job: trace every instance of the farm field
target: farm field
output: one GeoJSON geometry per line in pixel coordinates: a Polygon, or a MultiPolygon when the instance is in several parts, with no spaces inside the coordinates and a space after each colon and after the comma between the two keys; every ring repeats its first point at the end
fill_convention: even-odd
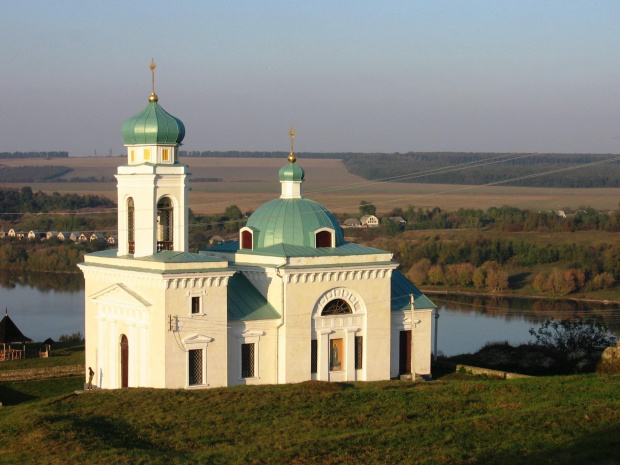
{"type": "MultiPolygon", "coordinates": [[[[439,184],[391,183],[370,182],[348,172],[340,160],[300,159],[299,163],[306,172],[304,195],[321,203],[335,213],[357,212],[360,201],[365,200],[375,204],[379,213],[387,212],[396,207],[405,208],[409,205],[425,208],[439,207],[446,210],[455,210],[459,208],[488,208],[494,206],[509,205],[524,209],[552,210],[590,206],[599,210],[609,210],[617,208],[620,201],[620,188],[573,189],[567,188],[540,188],[505,186],[491,186],[485,187],[439,184]]],[[[228,205],[236,204],[244,211],[254,210],[263,203],[279,195],[280,189],[276,173],[285,161],[277,159],[227,158],[181,158],[181,162],[187,163],[194,178],[221,178],[223,182],[195,182],[191,183],[190,208],[198,214],[210,214],[221,213],[228,205]]],[[[117,166],[125,162],[125,157],[88,157],[45,160],[37,159],[22,159],[2,160],[1,166],[21,166],[61,165],[73,168],[64,178],[113,177],[117,166]]],[[[47,192],[74,193],[91,193],[116,199],[116,186],[114,182],[43,182],[30,184],[33,189],[47,192]]],[[[1,187],[23,187],[22,183],[2,183],[1,187]]]]}

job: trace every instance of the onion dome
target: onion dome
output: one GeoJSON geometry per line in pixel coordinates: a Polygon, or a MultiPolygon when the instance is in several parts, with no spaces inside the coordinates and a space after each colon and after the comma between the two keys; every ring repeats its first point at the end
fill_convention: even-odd
{"type": "Polygon", "coordinates": [[[286,181],[303,181],[305,176],[305,172],[300,166],[293,162],[292,162],[282,167],[279,171],[279,178],[281,182],[286,181]]]}
{"type": "Polygon", "coordinates": [[[267,203],[258,208],[249,218],[246,226],[254,231],[254,250],[278,244],[283,244],[310,247],[315,247],[315,233],[322,228],[328,228],[333,230],[335,234],[335,247],[345,244],[344,237],[342,229],[333,214],[320,204],[314,201],[303,198],[278,198],[267,203]]]}
{"type": "Polygon", "coordinates": [[[177,118],[171,115],[162,108],[158,103],[158,99],[156,94],[153,92],[149,98],[149,103],[141,112],[127,120],[122,127],[122,135],[126,145],[147,144],[172,144],[179,145],[182,141],[185,135],[185,128],[183,123],[177,118]]]}

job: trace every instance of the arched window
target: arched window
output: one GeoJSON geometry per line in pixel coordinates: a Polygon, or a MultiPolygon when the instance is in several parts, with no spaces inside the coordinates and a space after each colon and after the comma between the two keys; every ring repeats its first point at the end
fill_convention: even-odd
{"type": "Polygon", "coordinates": [[[324,230],[316,233],[315,238],[316,248],[325,247],[332,247],[332,232],[330,231],[324,230]]]}
{"type": "Polygon", "coordinates": [[[326,316],[346,314],[351,314],[352,312],[351,308],[347,302],[341,299],[334,299],[325,306],[322,311],[321,316],[326,316]]]}
{"type": "Polygon", "coordinates": [[[163,250],[173,250],[173,207],[171,199],[167,197],[162,197],[157,204],[157,251],[159,252],[163,250]]]}
{"type": "Polygon", "coordinates": [[[252,250],[253,248],[253,235],[251,231],[246,229],[241,232],[241,249],[247,249],[252,250]]]}
{"type": "Polygon", "coordinates": [[[127,202],[127,226],[128,248],[128,253],[133,254],[135,250],[135,210],[133,198],[130,197],[127,202]]]}

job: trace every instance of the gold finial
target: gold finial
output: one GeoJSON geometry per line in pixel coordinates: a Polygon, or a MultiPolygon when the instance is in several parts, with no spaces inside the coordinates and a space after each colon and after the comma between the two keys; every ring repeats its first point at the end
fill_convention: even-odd
{"type": "Polygon", "coordinates": [[[152,92],[150,96],[149,97],[149,102],[157,102],[159,97],[155,94],[154,89],[154,72],[157,65],[155,63],[153,57],[151,62],[150,66],[149,66],[152,72],[152,92]]]}
{"type": "Polygon", "coordinates": [[[291,140],[291,149],[290,153],[288,157],[288,162],[293,163],[296,161],[296,157],[294,151],[294,138],[296,134],[295,130],[294,129],[292,124],[289,133],[291,140]]]}

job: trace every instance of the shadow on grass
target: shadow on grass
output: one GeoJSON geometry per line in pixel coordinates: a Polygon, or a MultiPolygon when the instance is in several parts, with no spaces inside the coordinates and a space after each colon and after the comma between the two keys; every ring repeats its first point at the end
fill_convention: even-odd
{"type": "Polygon", "coordinates": [[[598,464],[620,464],[620,449],[617,443],[617,438],[620,431],[620,426],[616,426],[594,432],[590,432],[560,446],[545,448],[533,446],[531,450],[526,446],[518,452],[496,451],[477,456],[477,463],[510,465],[515,464],[598,464]]]}
{"type": "Polygon", "coordinates": [[[105,451],[105,455],[113,455],[127,458],[133,456],[137,459],[146,457],[149,463],[163,463],[167,461],[174,463],[184,462],[191,457],[185,451],[172,450],[169,445],[151,441],[140,435],[140,431],[133,427],[123,419],[106,416],[96,415],[85,417],[80,417],[71,414],[63,415],[52,414],[44,417],[43,421],[49,425],[50,436],[53,440],[62,441],[67,435],[73,437],[84,447],[91,450],[105,451]]]}
{"type": "Polygon", "coordinates": [[[0,385],[0,402],[2,402],[3,406],[7,406],[16,405],[28,401],[37,399],[39,397],[33,395],[18,391],[9,387],[5,385],[0,385]]]}

